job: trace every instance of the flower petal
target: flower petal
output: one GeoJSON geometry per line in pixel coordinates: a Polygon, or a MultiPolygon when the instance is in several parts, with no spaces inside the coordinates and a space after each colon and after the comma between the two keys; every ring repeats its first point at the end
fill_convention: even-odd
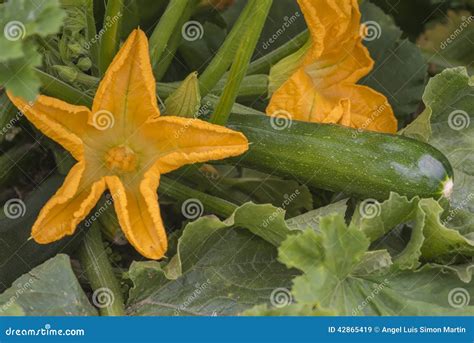
{"type": "Polygon", "coordinates": [[[107,111],[113,115],[115,120],[114,127],[120,128],[125,138],[127,138],[151,116],[159,116],[160,114],[157,103],[156,96],[156,87],[149,56],[148,43],[145,33],[139,29],[132,32],[113,60],[106,72],[104,77],[99,86],[94,100],[92,112],[107,111]]]}
{"type": "Polygon", "coordinates": [[[352,127],[384,132],[396,133],[397,121],[385,96],[367,87],[354,84],[371,71],[374,63],[362,41],[360,30],[360,13],[357,0],[297,0],[303,12],[310,31],[313,44],[302,61],[298,70],[274,92],[266,111],[267,115],[276,116],[282,113],[297,120],[326,123],[335,123],[352,127]]]}
{"type": "MultiPolygon", "coordinates": [[[[380,132],[391,133],[396,133],[398,128],[397,122],[392,109],[385,96],[366,86],[351,84],[342,84],[327,90],[327,94],[330,94],[334,101],[342,98],[350,100],[350,117],[351,127],[380,132]]],[[[325,97],[330,101],[331,97],[325,97]]]]}
{"type": "Polygon", "coordinates": [[[166,116],[149,122],[141,128],[141,133],[150,144],[149,160],[155,160],[158,166],[160,173],[166,173],[179,168],[183,165],[213,160],[217,160],[242,154],[248,149],[248,142],[246,138],[243,134],[218,125],[211,124],[197,119],[166,116]]]}
{"type": "Polygon", "coordinates": [[[329,88],[319,90],[314,86],[310,77],[306,75],[304,71],[300,70],[274,94],[267,109],[267,115],[277,115],[283,111],[296,120],[325,123],[335,123],[351,127],[382,132],[393,133],[397,132],[397,121],[386,97],[368,87],[349,83],[337,84],[329,88]]]}
{"type": "Polygon", "coordinates": [[[60,144],[71,153],[76,160],[81,160],[84,154],[83,143],[82,139],[87,131],[95,128],[88,126],[88,120],[90,111],[87,107],[72,105],[57,99],[41,95],[37,98],[35,102],[28,102],[20,98],[8,93],[9,98],[19,110],[23,112],[30,121],[44,134],[60,144]]]}
{"type": "Polygon", "coordinates": [[[85,166],[85,162],[79,162],[73,167],[62,185],[57,192],[47,203],[42,209],[32,229],[32,236],[35,241],[42,244],[50,243],[58,240],[67,235],[73,235],[77,225],[85,218],[95,205],[105,189],[105,183],[103,179],[95,182],[86,181],[84,174],[85,166]]]}
{"type": "Polygon", "coordinates": [[[159,184],[160,176],[155,167],[145,173],[144,177],[140,183],[134,181],[125,184],[116,176],[110,176],[106,177],[106,182],[110,190],[114,201],[114,205],[120,225],[127,239],[136,249],[139,253],[148,258],[153,259],[159,259],[163,257],[167,249],[167,239],[165,230],[162,221],[158,202],[157,189],[159,184]]]}

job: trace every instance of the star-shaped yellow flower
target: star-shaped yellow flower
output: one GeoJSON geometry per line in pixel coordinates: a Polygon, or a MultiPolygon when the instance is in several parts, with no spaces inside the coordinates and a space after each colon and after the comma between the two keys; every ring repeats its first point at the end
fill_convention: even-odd
{"type": "Polygon", "coordinates": [[[303,13],[311,35],[311,46],[302,59],[295,72],[273,95],[265,113],[272,116],[285,114],[296,120],[326,123],[335,123],[351,127],[383,132],[397,132],[397,121],[385,96],[368,87],[355,84],[359,80],[371,71],[374,63],[362,42],[360,23],[361,16],[357,0],[297,0],[303,13]]]}
{"type": "Polygon", "coordinates": [[[32,229],[32,236],[36,242],[46,244],[72,234],[77,226],[88,214],[106,189],[110,190],[120,225],[130,243],[143,255],[152,259],[162,258],[167,249],[167,240],[160,213],[157,192],[161,174],[167,173],[187,164],[219,159],[239,155],[248,150],[248,142],[244,135],[226,128],[195,119],[161,115],[157,105],[155,83],[150,62],[146,35],[139,29],[132,32],[112,62],[98,88],[91,111],[87,107],[72,105],[51,97],[41,96],[31,106],[20,98],[9,95],[13,102],[38,129],[67,149],[78,162],[68,174],[63,185],[42,209],[32,229]]]}

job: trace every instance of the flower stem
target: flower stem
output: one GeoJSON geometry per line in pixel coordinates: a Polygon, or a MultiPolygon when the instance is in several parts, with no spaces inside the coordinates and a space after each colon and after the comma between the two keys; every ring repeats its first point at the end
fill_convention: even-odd
{"type": "Polygon", "coordinates": [[[99,71],[101,75],[103,75],[119,49],[120,41],[120,27],[121,19],[123,16],[124,0],[115,0],[113,1],[108,1],[104,18],[103,29],[100,31],[104,33],[100,39],[99,60],[99,71]]]}
{"type": "Polygon", "coordinates": [[[172,33],[170,37],[166,48],[161,57],[157,62],[157,66],[154,71],[155,77],[158,82],[163,78],[167,71],[174,58],[180,44],[182,40],[182,29],[181,29],[190,18],[195,11],[198,4],[197,0],[193,0],[188,2],[188,4],[184,10],[181,14],[177,27],[172,33]]]}
{"type": "Polygon", "coordinates": [[[249,19],[253,25],[247,27],[240,44],[229,74],[227,82],[219,102],[211,118],[211,122],[220,125],[225,125],[230,114],[233,105],[236,99],[242,81],[245,75],[259,37],[263,28],[267,15],[273,0],[251,0],[255,5],[249,19]]]}
{"type": "Polygon", "coordinates": [[[94,221],[86,233],[82,245],[79,249],[79,254],[80,262],[88,280],[96,296],[94,297],[100,305],[99,310],[100,315],[105,316],[125,316],[124,303],[119,283],[115,276],[102,240],[99,223],[94,221]]]}
{"type": "Polygon", "coordinates": [[[196,2],[196,0],[171,0],[155,28],[149,40],[149,46],[152,66],[155,73],[160,69],[159,62],[162,59],[166,49],[173,34],[175,32],[179,29],[178,24],[182,20],[183,14],[189,6],[196,2]]]}
{"type": "Polygon", "coordinates": [[[202,74],[199,79],[201,95],[204,96],[210,92],[228,69],[232,62],[239,46],[242,33],[248,25],[248,19],[252,11],[255,7],[255,0],[252,0],[247,3],[236,22],[220,48],[202,74]]]}
{"type": "Polygon", "coordinates": [[[86,0],[84,3],[85,8],[86,26],[86,36],[87,42],[90,47],[90,56],[92,63],[91,71],[93,76],[98,76],[99,72],[97,62],[98,64],[98,53],[97,44],[93,43],[95,39],[96,34],[97,34],[96,30],[93,5],[93,0],[86,0]]]}
{"type": "Polygon", "coordinates": [[[191,198],[196,198],[202,203],[206,211],[213,213],[224,218],[228,217],[236,210],[238,206],[232,203],[220,198],[203,193],[182,184],[177,181],[165,176],[161,176],[160,185],[160,195],[166,195],[180,202],[183,202],[191,198]]]}
{"type": "Polygon", "coordinates": [[[306,29],[304,31],[295,36],[294,38],[267,54],[250,63],[247,71],[247,75],[259,74],[264,73],[268,73],[272,65],[273,65],[285,57],[297,51],[308,41],[309,37],[309,33],[306,29]]]}

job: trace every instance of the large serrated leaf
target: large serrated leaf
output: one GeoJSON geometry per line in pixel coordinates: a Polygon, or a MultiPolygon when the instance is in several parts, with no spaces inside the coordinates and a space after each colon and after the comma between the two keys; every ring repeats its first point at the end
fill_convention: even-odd
{"type": "Polygon", "coordinates": [[[90,316],[97,315],[97,311],[89,302],[72,270],[69,258],[67,255],[60,254],[28,272],[15,281],[13,286],[0,295],[0,315],[8,315],[55,316],[90,316]]]}
{"type": "Polygon", "coordinates": [[[287,269],[276,260],[277,254],[276,247],[290,232],[284,221],[284,212],[270,205],[246,204],[238,209],[230,219],[222,221],[213,216],[203,217],[196,221],[187,225],[178,244],[178,253],[164,269],[158,262],[139,262],[133,264],[128,274],[134,285],[130,292],[127,313],[137,315],[210,315],[214,313],[221,315],[234,315],[261,303],[269,303],[273,289],[289,287],[289,282],[296,272],[287,269]],[[256,235],[263,236],[265,240],[256,235]],[[240,227],[249,228],[245,230],[240,227]]]}

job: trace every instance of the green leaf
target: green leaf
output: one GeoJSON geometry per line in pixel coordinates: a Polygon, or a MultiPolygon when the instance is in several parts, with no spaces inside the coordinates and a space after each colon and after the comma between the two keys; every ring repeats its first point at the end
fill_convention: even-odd
{"type": "Polygon", "coordinates": [[[352,218],[351,227],[358,228],[368,236],[372,242],[382,237],[401,224],[408,224],[411,228],[410,238],[402,250],[397,252],[394,257],[394,265],[401,269],[413,269],[420,265],[420,257],[429,261],[449,262],[460,256],[474,256],[474,240],[469,239],[456,230],[448,228],[441,222],[441,215],[444,209],[433,199],[420,199],[416,197],[410,200],[395,193],[391,193],[390,198],[382,203],[375,202],[371,203],[364,201],[360,203],[352,218]]]}
{"type": "Polygon", "coordinates": [[[369,32],[373,30],[374,36],[368,36],[364,42],[375,62],[372,72],[360,82],[380,92],[386,96],[392,106],[396,116],[401,119],[416,111],[423,92],[426,77],[427,67],[417,46],[405,39],[401,39],[402,32],[396,25],[391,17],[386,15],[379,7],[365,0],[361,5],[362,18],[361,22],[367,25],[369,32]]]}
{"type": "Polygon", "coordinates": [[[331,214],[339,214],[344,216],[347,210],[347,203],[348,199],[344,199],[339,201],[320,208],[309,211],[301,215],[291,218],[286,221],[287,225],[292,229],[297,230],[295,229],[304,230],[310,228],[316,231],[319,231],[319,225],[321,217],[331,214]]]}
{"type": "Polygon", "coordinates": [[[241,313],[241,315],[246,316],[330,316],[335,315],[335,312],[330,310],[322,309],[317,306],[306,304],[290,304],[286,306],[278,308],[279,307],[270,307],[266,304],[262,304],[254,307],[241,313]]]}
{"type": "Polygon", "coordinates": [[[33,6],[28,0],[14,0],[0,4],[0,25],[3,29],[3,33],[0,37],[0,84],[3,85],[15,95],[20,96],[28,100],[33,100],[38,93],[40,82],[38,78],[35,74],[34,67],[38,67],[41,63],[41,56],[37,51],[37,46],[32,36],[37,35],[44,36],[58,32],[66,13],[60,8],[59,0],[44,0],[36,1],[33,6]]]}
{"type": "Polygon", "coordinates": [[[432,136],[428,142],[437,148],[447,156],[454,169],[454,191],[451,197],[452,206],[457,211],[466,209],[474,213],[474,114],[474,101],[472,101],[474,94],[474,83],[473,78],[469,77],[465,68],[460,67],[445,70],[430,80],[423,96],[423,100],[426,106],[425,112],[418,117],[410,126],[409,135],[413,137],[413,133],[422,135],[429,130],[425,117],[431,114],[431,122],[432,136]],[[415,125],[419,128],[415,132],[414,128],[415,125]]]}
{"type": "Polygon", "coordinates": [[[284,215],[276,208],[269,205],[246,204],[238,209],[231,218],[221,221],[213,216],[203,217],[186,226],[179,241],[177,255],[164,267],[157,262],[139,262],[133,263],[128,274],[133,283],[130,293],[127,312],[134,315],[234,315],[261,303],[269,303],[272,291],[276,289],[289,287],[289,282],[296,272],[286,268],[276,261],[277,253],[275,246],[267,241],[279,244],[289,231],[284,222],[284,215]],[[271,221],[271,225],[264,228],[264,221],[271,221]],[[251,233],[262,235],[266,240],[251,233]],[[244,230],[240,228],[245,227],[250,230],[244,230]]]}
{"type": "Polygon", "coordinates": [[[25,274],[15,281],[13,286],[0,295],[0,315],[13,315],[21,313],[25,315],[38,316],[90,316],[97,315],[97,311],[89,302],[72,270],[69,258],[67,255],[60,254],[25,274]]]}
{"type": "MultiPolygon", "coordinates": [[[[340,315],[472,315],[474,311],[474,302],[467,296],[474,291],[474,283],[465,284],[453,272],[431,265],[426,265],[418,271],[400,271],[390,268],[378,268],[376,273],[373,269],[360,269],[361,263],[368,263],[363,261],[370,243],[363,232],[354,227],[347,227],[339,214],[322,218],[320,227],[321,235],[311,229],[290,237],[279,248],[279,259],[288,266],[300,269],[305,274],[295,277],[292,292],[298,306],[315,306],[334,311],[340,315]],[[462,303],[456,302],[457,294],[463,294],[462,303]]],[[[291,316],[295,305],[290,305],[282,311],[291,316]]]]}
{"type": "Polygon", "coordinates": [[[214,216],[204,217],[194,222],[188,224],[178,242],[178,252],[171,260],[169,265],[164,269],[171,275],[178,277],[186,270],[199,261],[202,254],[208,250],[207,242],[210,235],[235,227],[245,228],[254,234],[262,238],[276,247],[292,232],[285,222],[285,210],[267,204],[263,205],[258,205],[251,203],[246,203],[238,208],[230,217],[223,221],[214,216]]]}
{"type": "Polygon", "coordinates": [[[63,181],[63,177],[53,176],[44,182],[37,190],[33,192],[22,202],[18,199],[17,204],[23,209],[22,212],[18,212],[18,218],[9,218],[4,216],[4,211],[0,211],[0,291],[2,291],[11,285],[12,282],[22,274],[28,272],[31,268],[36,266],[61,251],[68,249],[74,249],[80,241],[80,236],[75,235],[47,245],[42,245],[35,242],[29,238],[31,233],[31,228],[38,215],[39,212],[46,202],[57,190],[63,181]]]}

